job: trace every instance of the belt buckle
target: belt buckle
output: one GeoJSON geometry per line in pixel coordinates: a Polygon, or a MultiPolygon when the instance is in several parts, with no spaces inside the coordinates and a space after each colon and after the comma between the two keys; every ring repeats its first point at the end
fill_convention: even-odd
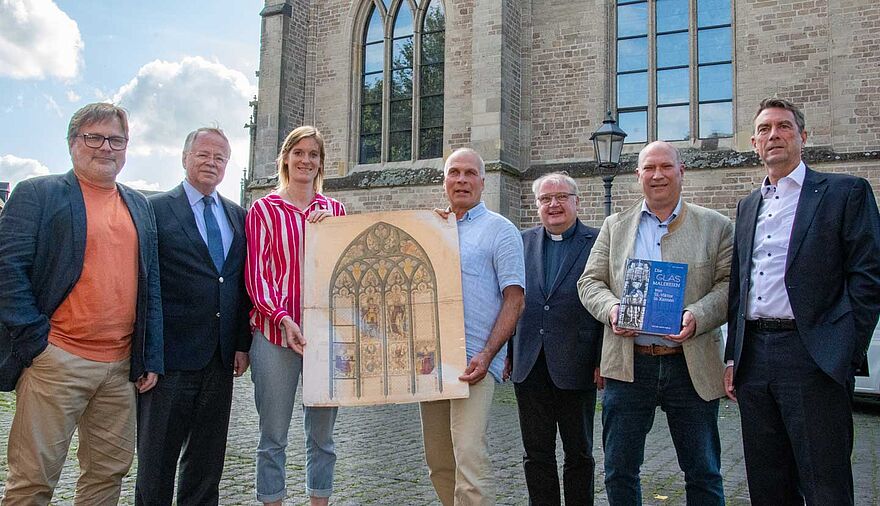
{"type": "Polygon", "coordinates": [[[660,345],[655,344],[657,343],[652,343],[650,346],[650,355],[653,356],[662,356],[661,354],[657,353],[658,348],[660,348],[660,345]]]}

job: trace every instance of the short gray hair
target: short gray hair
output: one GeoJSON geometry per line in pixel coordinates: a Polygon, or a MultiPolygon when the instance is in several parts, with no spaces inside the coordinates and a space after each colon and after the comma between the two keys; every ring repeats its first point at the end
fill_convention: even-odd
{"type": "Polygon", "coordinates": [[[216,134],[223,138],[230,147],[231,152],[231,146],[228,139],[222,129],[215,127],[201,127],[190,132],[187,136],[184,143],[183,152],[185,153],[189,153],[198,134],[203,133],[211,133],[216,134]]]}
{"type": "Polygon", "coordinates": [[[569,176],[567,172],[560,171],[558,172],[551,172],[540,177],[535,180],[532,185],[532,191],[536,198],[538,197],[538,192],[541,186],[545,182],[550,181],[558,183],[566,183],[570,188],[572,193],[576,195],[578,194],[578,187],[576,182],[573,178],[569,176]]]}
{"type": "Polygon", "coordinates": [[[485,178],[485,165],[483,160],[479,153],[475,150],[471,148],[467,147],[462,147],[464,148],[459,148],[453,151],[446,160],[444,164],[444,168],[443,172],[445,178],[448,172],[450,160],[456,156],[462,154],[470,154],[476,157],[478,161],[480,177],[485,178]]]}
{"type": "Polygon", "coordinates": [[[102,102],[88,104],[76,111],[71,118],[68,128],[67,139],[69,147],[71,149],[75,138],[79,136],[80,129],[85,125],[95,123],[103,122],[115,118],[117,118],[122,128],[124,136],[128,139],[128,124],[127,111],[123,108],[110,103],[102,102]]]}

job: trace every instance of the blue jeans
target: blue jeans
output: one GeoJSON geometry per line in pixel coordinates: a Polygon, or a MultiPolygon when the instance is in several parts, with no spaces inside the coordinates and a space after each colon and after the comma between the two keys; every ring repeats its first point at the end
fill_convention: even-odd
{"type": "MultiPolygon", "coordinates": [[[[302,357],[290,349],[271,344],[259,331],[255,331],[250,353],[251,377],[254,384],[255,402],[259,416],[260,438],[256,454],[256,499],[263,503],[283,500],[286,496],[285,476],[286,450],[289,429],[297,386],[302,369],[302,357]]],[[[332,494],[333,473],[336,460],[333,437],[333,430],[338,408],[316,408],[304,407],[304,430],[306,437],[306,491],[309,496],[328,497],[332,494]]]]}
{"type": "Polygon", "coordinates": [[[708,402],[699,397],[692,384],[683,354],[654,357],[634,353],[634,383],[607,379],[603,403],[603,443],[605,451],[606,492],[610,505],[641,505],[642,499],[639,472],[643,462],[646,436],[652,427],[657,405],[666,413],[671,437],[676,450],[679,465],[685,475],[687,505],[724,505],[722,478],[720,472],[720,440],[717,426],[719,403],[718,399],[708,402]]]}

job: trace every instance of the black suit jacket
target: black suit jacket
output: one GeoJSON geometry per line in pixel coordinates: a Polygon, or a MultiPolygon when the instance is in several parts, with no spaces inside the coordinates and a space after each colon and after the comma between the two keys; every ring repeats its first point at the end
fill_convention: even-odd
{"type": "Polygon", "coordinates": [[[578,221],[574,236],[567,243],[556,279],[551,286],[544,286],[543,241],[547,239],[542,225],[522,232],[526,267],[525,308],[519,321],[516,334],[511,340],[513,365],[512,380],[517,383],[525,381],[543,347],[548,369],[555,386],[564,389],[586,389],[595,386],[593,382],[593,370],[598,364],[601,353],[603,325],[592,317],[580,302],[577,287],[577,282],[583,270],[599,230],[586,226],[578,221]]]}
{"type": "MultiPolygon", "coordinates": [[[[841,385],[846,385],[865,353],[880,312],[880,219],[872,190],[867,180],[849,175],[820,173],[807,168],[791,233],[785,273],[785,284],[799,334],[806,348],[819,367],[841,385]]],[[[728,338],[725,354],[725,360],[734,360],[736,375],[742,350],[755,229],[762,197],[759,188],[738,203],[735,237],[735,245],[730,277],[728,338]]]]}
{"type": "Polygon", "coordinates": [[[228,199],[221,197],[222,206],[232,227],[234,236],[222,270],[218,272],[210,256],[208,249],[197,228],[194,215],[183,186],[179,185],[171,191],[149,197],[155,213],[158,231],[161,287],[165,342],[165,365],[168,370],[198,370],[206,366],[219,345],[223,362],[231,367],[235,351],[248,351],[251,343],[248,316],[251,305],[244,286],[244,265],[246,253],[246,244],[244,228],[245,210],[228,199]]]}

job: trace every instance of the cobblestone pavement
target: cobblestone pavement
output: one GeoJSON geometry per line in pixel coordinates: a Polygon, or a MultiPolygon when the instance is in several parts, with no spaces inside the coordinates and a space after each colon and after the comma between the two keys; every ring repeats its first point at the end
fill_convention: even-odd
{"type": "MultiPolygon", "coordinates": [[[[342,505],[378,504],[389,505],[438,505],[424,464],[417,404],[358,408],[341,408],[336,427],[338,461],[332,503],[342,505]]],[[[258,436],[258,427],[250,379],[237,380],[225,471],[221,487],[221,505],[253,504],[254,454],[258,436]]],[[[496,389],[490,424],[490,442],[493,466],[498,486],[498,503],[504,505],[526,505],[527,501],[521,465],[522,451],[516,405],[511,384],[496,389]]],[[[685,503],[683,481],[669,437],[664,414],[658,410],[654,427],[649,436],[641,475],[645,505],[679,505],[685,503]]],[[[855,416],[855,450],[853,456],[857,505],[878,505],[880,500],[880,405],[858,406],[855,416]]],[[[724,484],[729,505],[749,504],[745,482],[738,412],[735,404],[722,402],[720,419],[724,484]]],[[[307,504],[304,492],[304,458],[300,410],[296,410],[288,450],[288,504],[307,504]]],[[[6,449],[14,402],[12,394],[0,394],[0,493],[6,476],[6,449]]],[[[72,504],[76,475],[75,440],[55,496],[55,504],[72,504]]],[[[597,504],[606,504],[603,485],[600,410],[597,406],[594,455],[599,463],[596,482],[597,504]]],[[[135,467],[125,479],[121,504],[132,504],[135,467]]]]}

